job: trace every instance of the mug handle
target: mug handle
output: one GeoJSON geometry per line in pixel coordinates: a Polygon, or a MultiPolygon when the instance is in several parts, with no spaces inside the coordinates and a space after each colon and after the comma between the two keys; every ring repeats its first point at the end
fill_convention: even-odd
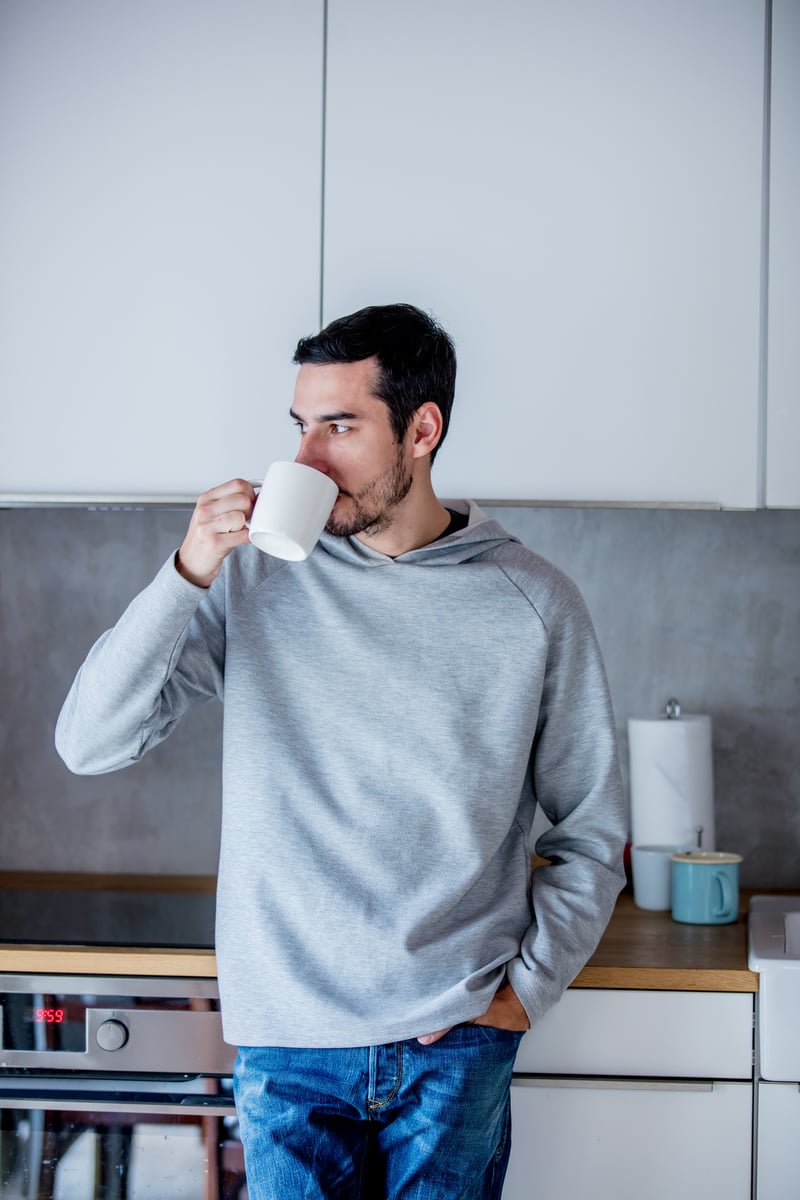
{"type": "Polygon", "coordinates": [[[711,914],[716,918],[727,918],[731,916],[733,912],[733,890],[726,874],[720,871],[714,871],[714,878],[719,885],[720,893],[720,902],[718,907],[714,907],[711,914]]]}

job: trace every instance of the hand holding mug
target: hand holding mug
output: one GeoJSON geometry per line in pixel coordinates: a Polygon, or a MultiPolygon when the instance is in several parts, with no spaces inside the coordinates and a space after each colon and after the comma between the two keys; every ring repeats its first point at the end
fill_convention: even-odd
{"type": "Polygon", "coordinates": [[[249,540],[248,521],[253,510],[256,494],[253,485],[239,477],[211,489],[200,496],[193,512],[187,533],[176,558],[176,567],[185,578],[198,586],[208,587],[218,575],[224,560],[237,546],[244,544],[249,540]]]}

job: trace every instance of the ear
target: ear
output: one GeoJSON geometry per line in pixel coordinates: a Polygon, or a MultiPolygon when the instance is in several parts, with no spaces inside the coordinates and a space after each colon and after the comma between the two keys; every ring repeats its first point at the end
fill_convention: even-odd
{"type": "Polygon", "coordinates": [[[412,452],[414,457],[421,458],[432,453],[441,438],[443,423],[442,415],[438,405],[433,402],[425,402],[416,411],[412,420],[412,452]]]}

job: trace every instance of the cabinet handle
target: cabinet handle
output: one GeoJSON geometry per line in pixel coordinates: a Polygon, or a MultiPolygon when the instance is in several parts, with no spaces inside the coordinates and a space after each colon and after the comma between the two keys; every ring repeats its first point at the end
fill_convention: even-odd
{"type": "Polygon", "coordinates": [[[534,1076],[514,1075],[512,1079],[512,1086],[539,1088],[568,1088],[635,1091],[712,1092],[714,1088],[713,1080],[677,1080],[591,1077],[565,1077],[551,1078],[534,1076]]]}

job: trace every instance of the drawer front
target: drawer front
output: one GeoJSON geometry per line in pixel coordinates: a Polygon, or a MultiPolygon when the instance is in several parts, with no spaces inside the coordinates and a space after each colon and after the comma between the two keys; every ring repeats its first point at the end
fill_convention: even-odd
{"type": "Polygon", "coordinates": [[[572,989],[523,1037],[516,1061],[516,1071],[526,1073],[752,1079],[753,1027],[753,998],[751,994],[572,989]]]}
{"type": "Polygon", "coordinates": [[[758,1200],[796,1200],[800,1189],[800,1092],[798,1083],[761,1083],[758,1088],[757,1192],[758,1200]]]}
{"type": "Polygon", "coordinates": [[[511,1156],[502,1200],[677,1200],[750,1200],[752,1089],[748,1083],[655,1082],[629,1081],[618,1086],[600,1081],[544,1080],[518,1080],[512,1088],[512,1123],[511,1156]]]}

